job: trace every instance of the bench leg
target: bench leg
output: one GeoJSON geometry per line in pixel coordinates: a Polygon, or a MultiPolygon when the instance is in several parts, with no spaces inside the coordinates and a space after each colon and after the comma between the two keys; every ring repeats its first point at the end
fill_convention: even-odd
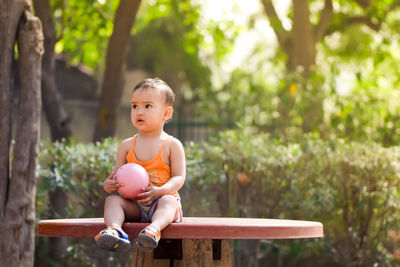
{"type": "MultiPolygon", "coordinates": [[[[132,267],[152,266],[157,267],[167,267],[171,266],[178,267],[207,267],[211,266],[220,267],[231,267],[231,253],[229,240],[222,240],[219,242],[214,243],[214,252],[213,249],[213,240],[209,239],[202,240],[196,239],[183,239],[179,248],[176,244],[168,244],[171,246],[168,248],[170,255],[172,250],[181,250],[181,254],[174,251],[173,254],[163,258],[158,257],[162,253],[165,257],[165,250],[161,253],[156,251],[152,253],[147,253],[140,250],[135,246],[132,259],[132,267]]],[[[161,247],[156,249],[166,250],[161,247]]]]}
{"type": "Polygon", "coordinates": [[[214,265],[214,267],[221,267],[232,266],[231,257],[231,241],[227,240],[221,240],[221,252],[220,256],[221,256],[219,260],[215,260],[213,261],[214,265]]]}

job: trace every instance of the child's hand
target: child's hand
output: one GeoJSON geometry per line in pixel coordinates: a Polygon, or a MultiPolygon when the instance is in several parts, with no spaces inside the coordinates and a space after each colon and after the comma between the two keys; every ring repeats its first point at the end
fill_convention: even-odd
{"type": "Polygon", "coordinates": [[[105,181],[104,180],[103,187],[107,193],[111,194],[115,193],[118,189],[119,187],[124,186],[123,184],[119,184],[115,181],[114,177],[114,173],[113,171],[105,181]]]}
{"type": "Polygon", "coordinates": [[[147,206],[151,206],[154,201],[161,197],[161,191],[160,187],[153,186],[149,186],[143,189],[144,193],[142,193],[138,194],[138,196],[137,201],[142,205],[147,206]]]}

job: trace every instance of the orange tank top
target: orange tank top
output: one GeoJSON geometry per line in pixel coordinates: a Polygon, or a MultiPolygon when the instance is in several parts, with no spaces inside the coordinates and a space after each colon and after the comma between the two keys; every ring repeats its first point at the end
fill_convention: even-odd
{"type": "MultiPolygon", "coordinates": [[[[135,155],[134,150],[137,135],[135,135],[132,140],[132,144],[131,148],[126,157],[127,163],[135,163],[140,165],[145,168],[149,176],[149,181],[150,185],[159,187],[165,184],[171,177],[171,168],[164,161],[162,157],[163,151],[166,146],[170,141],[172,137],[170,135],[164,143],[161,148],[157,155],[152,159],[148,161],[144,162],[138,160],[135,155]]],[[[175,192],[170,195],[173,195],[179,197],[179,193],[175,192]]]]}

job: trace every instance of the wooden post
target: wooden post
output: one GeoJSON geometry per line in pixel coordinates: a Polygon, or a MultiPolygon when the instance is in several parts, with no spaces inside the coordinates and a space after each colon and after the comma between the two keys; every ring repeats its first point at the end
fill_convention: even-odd
{"type": "Polygon", "coordinates": [[[229,240],[215,240],[216,242],[210,239],[185,239],[181,240],[177,240],[173,243],[169,243],[164,244],[151,253],[147,253],[140,250],[135,246],[132,259],[132,267],[152,266],[157,267],[167,267],[171,266],[182,267],[208,267],[212,266],[217,267],[226,267],[231,266],[231,253],[229,240]],[[165,250],[164,246],[168,246],[169,254],[165,254],[165,251],[161,252],[158,250],[165,250]],[[157,255],[164,255],[164,258],[157,258],[157,255]],[[178,245],[180,241],[182,245],[178,245]]]}
{"type": "Polygon", "coordinates": [[[214,267],[219,267],[232,266],[231,255],[231,249],[230,240],[221,240],[221,247],[220,256],[221,256],[220,260],[215,260],[214,258],[214,267]]]}

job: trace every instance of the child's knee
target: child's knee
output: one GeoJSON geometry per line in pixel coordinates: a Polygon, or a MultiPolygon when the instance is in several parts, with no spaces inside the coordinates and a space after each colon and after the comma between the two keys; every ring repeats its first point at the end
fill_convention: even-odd
{"type": "Polygon", "coordinates": [[[178,207],[178,203],[175,197],[169,195],[165,195],[160,198],[159,203],[161,202],[162,204],[175,207],[178,207]]]}
{"type": "Polygon", "coordinates": [[[166,195],[162,197],[161,197],[158,203],[158,205],[156,209],[161,209],[165,211],[167,210],[170,214],[174,214],[172,221],[173,222],[180,222],[182,219],[182,212],[180,204],[176,198],[170,195],[166,195]]]}
{"type": "Polygon", "coordinates": [[[121,205],[122,201],[122,198],[120,196],[116,195],[111,195],[106,197],[105,202],[107,205],[110,204],[115,204],[113,205],[117,204],[121,205]]]}

